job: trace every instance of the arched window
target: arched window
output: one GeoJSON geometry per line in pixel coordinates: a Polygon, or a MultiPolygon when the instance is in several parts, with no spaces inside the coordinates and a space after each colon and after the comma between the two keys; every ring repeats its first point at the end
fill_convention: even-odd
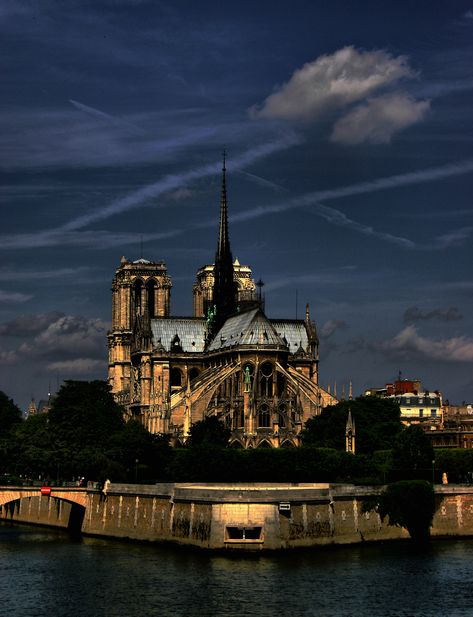
{"type": "Polygon", "coordinates": [[[266,428],[270,427],[270,420],[271,420],[269,408],[267,404],[264,403],[259,406],[258,413],[258,427],[262,428],[266,428]]]}
{"type": "Polygon", "coordinates": [[[199,369],[195,368],[191,368],[189,372],[189,377],[190,381],[193,381],[199,374],[199,369]]]}
{"type": "Polygon", "coordinates": [[[178,368],[172,368],[170,372],[170,382],[171,388],[176,387],[181,387],[182,385],[182,373],[180,369],[178,368]]]}
{"type": "Polygon", "coordinates": [[[260,372],[260,395],[266,397],[273,397],[273,366],[270,362],[266,362],[261,365],[260,372]]]}
{"type": "Polygon", "coordinates": [[[289,424],[288,419],[287,412],[287,408],[285,403],[280,403],[278,406],[278,413],[279,423],[280,427],[285,427],[289,424]]]}
{"type": "Polygon", "coordinates": [[[147,303],[148,313],[150,318],[156,318],[155,295],[156,283],[153,278],[152,280],[148,281],[146,285],[146,291],[147,303]]]}
{"type": "Polygon", "coordinates": [[[134,282],[133,287],[133,295],[134,315],[142,315],[142,296],[143,282],[139,279],[134,282]]]}

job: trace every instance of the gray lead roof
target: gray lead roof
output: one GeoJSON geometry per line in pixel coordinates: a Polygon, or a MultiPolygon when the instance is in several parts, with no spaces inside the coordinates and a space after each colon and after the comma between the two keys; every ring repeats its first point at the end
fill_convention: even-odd
{"type": "MultiPolygon", "coordinates": [[[[215,351],[240,345],[269,346],[287,346],[290,353],[295,354],[301,345],[305,351],[309,342],[304,320],[270,320],[258,309],[254,309],[229,318],[225,323],[209,347],[208,351],[215,351]]],[[[177,333],[183,352],[188,353],[202,353],[205,349],[205,340],[207,329],[206,319],[200,318],[168,317],[151,320],[154,346],[159,346],[159,341],[167,352],[171,351],[171,344],[177,333]]]]}
{"type": "Polygon", "coordinates": [[[224,324],[209,347],[209,351],[215,351],[221,349],[242,345],[257,346],[273,346],[284,347],[285,343],[278,335],[271,323],[259,309],[254,309],[249,311],[230,317],[224,324]]]}
{"type": "Polygon", "coordinates": [[[154,345],[157,347],[160,341],[166,351],[171,351],[171,342],[177,333],[180,340],[181,347],[184,352],[204,352],[206,331],[207,329],[205,319],[170,317],[168,318],[151,319],[151,324],[154,345]]]}

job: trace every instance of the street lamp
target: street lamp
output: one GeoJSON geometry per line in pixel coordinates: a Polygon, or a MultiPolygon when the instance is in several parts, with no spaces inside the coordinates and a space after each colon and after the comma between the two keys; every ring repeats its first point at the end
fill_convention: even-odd
{"type": "Polygon", "coordinates": [[[432,462],[432,483],[434,486],[435,482],[435,459],[433,459],[432,462]]]}
{"type": "Polygon", "coordinates": [[[139,460],[137,457],[135,460],[135,482],[137,485],[138,477],[138,466],[139,460]]]}

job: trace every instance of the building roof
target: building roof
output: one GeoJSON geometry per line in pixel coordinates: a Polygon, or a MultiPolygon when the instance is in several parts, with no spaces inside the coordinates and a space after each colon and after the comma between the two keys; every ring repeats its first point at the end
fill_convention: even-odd
{"type": "Polygon", "coordinates": [[[286,345],[273,326],[259,308],[256,308],[228,318],[213,340],[209,347],[209,351],[215,351],[226,348],[243,345],[248,346],[272,346],[285,347],[286,345]]]}
{"type": "Polygon", "coordinates": [[[271,320],[271,322],[278,335],[284,340],[285,339],[290,352],[294,354],[301,347],[306,351],[309,343],[307,330],[304,321],[300,320],[271,320]]]}
{"type": "MultiPolygon", "coordinates": [[[[224,324],[208,348],[209,352],[216,351],[242,345],[251,346],[287,347],[290,353],[294,354],[301,348],[306,351],[309,343],[308,336],[304,321],[300,320],[269,320],[259,308],[255,308],[230,317],[224,324]]],[[[172,351],[173,343],[177,334],[182,351],[188,353],[196,352],[201,353],[205,351],[205,343],[207,331],[207,324],[204,318],[168,317],[150,320],[153,337],[153,343],[155,347],[162,346],[166,352],[172,351]]]]}
{"type": "Polygon", "coordinates": [[[183,352],[204,352],[207,325],[205,319],[201,318],[192,318],[170,317],[168,318],[151,319],[151,326],[153,337],[153,342],[155,346],[162,345],[166,351],[171,351],[171,344],[177,334],[183,352]]]}

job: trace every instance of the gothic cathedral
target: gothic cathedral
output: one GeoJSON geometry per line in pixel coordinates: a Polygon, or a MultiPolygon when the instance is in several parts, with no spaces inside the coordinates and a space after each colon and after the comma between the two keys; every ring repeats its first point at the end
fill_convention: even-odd
{"type": "Polygon", "coordinates": [[[123,257],[112,283],[112,327],[109,333],[109,382],[116,400],[123,405],[128,418],[136,418],[153,433],[169,434],[174,445],[185,443],[192,424],[211,415],[219,417],[231,431],[230,444],[236,447],[275,447],[300,445],[300,430],[308,419],[336,400],[318,385],[318,340],[315,323],[311,321],[308,306],[304,320],[270,319],[265,315],[261,292],[257,294],[250,268],[233,260],[229,241],[225,158],[223,159],[220,219],[215,263],[199,269],[193,289],[194,316],[184,318],[170,316],[170,299],[172,284],[164,262],[153,262],[143,259],[130,262],[123,257]]]}

